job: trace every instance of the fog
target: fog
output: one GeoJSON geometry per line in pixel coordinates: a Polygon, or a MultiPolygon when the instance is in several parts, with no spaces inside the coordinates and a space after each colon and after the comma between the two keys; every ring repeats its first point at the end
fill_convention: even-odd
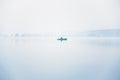
{"type": "Polygon", "coordinates": [[[120,5],[119,7],[120,1],[118,0],[1,0],[0,3],[0,32],[3,33],[17,33],[15,32],[22,33],[56,33],[54,34],[63,33],[63,34],[70,33],[74,33],[87,30],[106,29],[108,29],[119,28],[120,24],[120,5]]]}

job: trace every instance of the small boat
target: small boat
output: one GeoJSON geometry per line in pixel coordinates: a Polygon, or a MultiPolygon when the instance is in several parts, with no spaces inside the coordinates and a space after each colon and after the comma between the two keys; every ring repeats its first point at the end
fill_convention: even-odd
{"type": "Polygon", "coordinates": [[[62,41],[64,40],[67,40],[67,38],[65,38],[61,37],[61,38],[56,39],[62,41]]]}

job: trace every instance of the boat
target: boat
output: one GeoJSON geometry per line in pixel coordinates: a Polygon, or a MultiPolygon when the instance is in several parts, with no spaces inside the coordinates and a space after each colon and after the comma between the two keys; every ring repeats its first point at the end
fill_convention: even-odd
{"type": "Polygon", "coordinates": [[[61,38],[56,39],[62,41],[64,40],[67,40],[67,38],[59,37],[61,38]]]}

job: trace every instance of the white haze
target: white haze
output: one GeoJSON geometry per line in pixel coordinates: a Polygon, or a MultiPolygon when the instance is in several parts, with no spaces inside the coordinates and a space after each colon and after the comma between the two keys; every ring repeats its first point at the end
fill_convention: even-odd
{"type": "Polygon", "coordinates": [[[118,29],[120,25],[120,1],[118,0],[1,0],[0,3],[0,32],[3,33],[56,33],[54,34],[64,33],[62,34],[71,33],[69,34],[76,33],[82,31],[88,30],[105,29],[111,29],[116,28],[118,29]]]}

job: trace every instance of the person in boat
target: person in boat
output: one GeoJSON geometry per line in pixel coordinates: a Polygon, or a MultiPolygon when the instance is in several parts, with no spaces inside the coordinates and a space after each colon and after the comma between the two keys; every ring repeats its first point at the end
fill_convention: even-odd
{"type": "Polygon", "coordinates": [[[62,38],[58,38],[57,40],[62,40],[60,41],[64,40],[67,40],[67,38],[60,37],[62,38]]]}

